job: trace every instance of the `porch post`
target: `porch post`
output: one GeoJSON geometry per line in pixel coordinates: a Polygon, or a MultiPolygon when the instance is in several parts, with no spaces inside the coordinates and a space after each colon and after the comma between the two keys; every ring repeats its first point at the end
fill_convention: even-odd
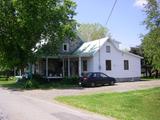
{"type": "Polygon", "coordinates": [[[20,68],[19,72],[19,76],[22,76],[22,73],[20,68]]]}
{"type": "Polygon", "coordinates": [[[68,56],[68,77],[70,77],[70,58],[68,56]]]}
{"type": "Polygon", "coordinates": [[[35,74],[35,66],[36,65],[32,64],[32,74],[35,74]]]}
{"type": "Polygon", "coordinates": [[[14,76],[16,76],[16,68],[14,66],[14,76]]]}
{"type": "Polygon", "coordinates": [[[38,59],[37,64],[37,71],[36,71],[39,75],[40,73],[40,62],[39,64],[40,61],[38,59]]]}
{"type": "Polygon", "coordinates": [[[48,76],[48,57],[46,57],[46,79],[48,76]]]}
{"type": "Polygon", "coordinates": [[[81,66],[81,57],[79,57],[79,76],[80,78],[82,73],[81,66]]]}
{"type": "Polygon", "coordinates": [[[65,65],[64,61],[64,57],[62,60],[63,64],[62,62],[63,66],[62,70],[63,72],[63,78],[65,75],[65,70],[64,72],[65,66],[63,65],[65,65]]]}

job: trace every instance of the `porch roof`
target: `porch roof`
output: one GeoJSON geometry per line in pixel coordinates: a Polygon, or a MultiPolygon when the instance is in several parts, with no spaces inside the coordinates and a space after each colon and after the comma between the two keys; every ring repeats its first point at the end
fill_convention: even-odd
{"type": "Polygon", "coordinates": [[[73,55],[80,56],[93,56],[101,47],[108,39],[109,38],[104,38],[96,40],[93,41],[85,42],[80,46],[81,47],[77,49],[73,54],[73,55]]]}

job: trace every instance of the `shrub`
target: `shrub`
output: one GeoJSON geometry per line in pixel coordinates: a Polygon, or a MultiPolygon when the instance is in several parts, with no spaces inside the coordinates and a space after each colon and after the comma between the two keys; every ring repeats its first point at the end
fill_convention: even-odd
{"type": "Polygon", "coordinates": [[[28,89],[29,87],[29,89],[34,88],[39,88],[39,84],[36,80],[32,79],[30,79],[26,80],[26,82],[24,84],[24,88],[28,89]]]}
{"type": "Polygon", "coordinates": [[[49,82],[48,81],[42,77],[42,76],[38,74],[34,74],[32,78],[33,79],[39,83],[42,84],[49,82]]]}
{"type": "Polygon", "coordinates": [[[70,84],[73,85],[78,84],[79,78],[80,77],[74,76],[72,77],[64,77],[62,81],[62,82],[66,84],[70,84]]]}
{"type": "Polygon", "coordinates": [[[42,76],[37,74],[35,75],[33,75],[32,78],[26,79],[27,78],[18,79],[17,84],[21,86],[22,88],[27,89],[40,88],[38,87],[46,81],[42,78],[42,76]]]}

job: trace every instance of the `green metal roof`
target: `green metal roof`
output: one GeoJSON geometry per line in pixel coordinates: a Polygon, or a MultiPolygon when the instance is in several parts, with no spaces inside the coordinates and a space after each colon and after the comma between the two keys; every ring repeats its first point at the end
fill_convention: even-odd
{"type": "Polygon", "coordinates": [[[87,56],[85,57],[93,56],[101,47],[108,39],[108,38],[109,37],[100,39],[87,42],[84,42],[73,54],[73,55],[80,56],[87,56]]]}

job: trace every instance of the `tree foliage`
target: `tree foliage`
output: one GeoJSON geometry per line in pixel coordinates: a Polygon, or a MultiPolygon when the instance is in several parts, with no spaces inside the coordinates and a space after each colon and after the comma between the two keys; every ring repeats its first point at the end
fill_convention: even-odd
{"type": "Polygon", "coordinates": [[[152,65],[154,69],[159,70],[160,70],[160,3],[156,0],[148,0],[148,4],[145,6],[145,10],[144,10],[147,16],[147,17],[144,21],[145,26],[146,24],[146,28],[150,31],[145,35],[144,35],[142,43],[143,50],[145,58],[149,59],[148,60],[152,65]]]}
{"type": "Polygon", "coordinates": [[[160,1],[158,0],[148,0],[148,4],[145,5],[144,12],[145,12],[147,16],[145,20],[144,21],[144,25],[146,25],[146,28],[149,29],[154,29],[158,27],[160,27],[160,1]]]}
{"type": "Polygon", "coordinates": [[[144,52],[145,57],[149,60],[147,61],[150,61],[155,69],[159,69],[160,71],[160,28],[157,28],[151,31],[147,34],[144,36],[143,42],[142,44],[144,52]]]}
{"type": "Polygon", "coordinates": [[[1,67],[6,68],[21,67],[32,61],[35,56],[35,54],[34,50],[37,49],[37,43],[40,43],[41,39],[47,42],[49,46],[52,46],[53,50],[51,51],[55,51],[59,43],[63,41],[65,37],[70,37],[74,35],[73,29],[75,28],[76,23],[74,19],[73,18],[75,14],[74,10],[75,10],[76,6],[75,2],[73,2],[70,0],[15,0],[0,0],[0,63],[1,67]]]}
{"type": "Polygon", "coordinates": [[[108,33],[108,29],[100,24],[99,23],[91,24],[87,23],[89,24],[81,24],[79,28],[78,27],[78,31],[84,40],[89,41],[99,39],[105,37],[106,37],[107,33],[108,33]]]}

